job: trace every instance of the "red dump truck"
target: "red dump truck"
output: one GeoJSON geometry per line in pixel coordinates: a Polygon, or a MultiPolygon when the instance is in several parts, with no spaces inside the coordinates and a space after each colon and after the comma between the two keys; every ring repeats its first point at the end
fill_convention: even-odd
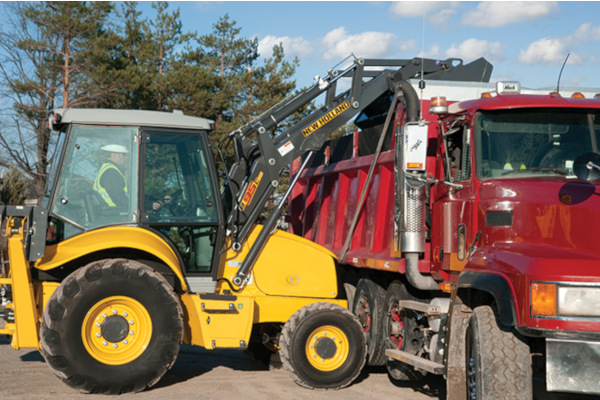
{"type": "Polygon", "coordinates": [[[298,181],[289,200],[289,230],[329,249],[337,255],[351,310],[359,317],[368,340],[368,364],[386,366],[393,380],[415,380],[429,373],[445,375],[449,398],[531,398],[536,375],[549,392],[600,393],[600,250],[593,231],[600,217],[599,179],[600,101],[599,94],[524,90],[515,82],[488,83],[429,81],[416,78],[406,83],[400,100],[389,94],[378,99],[356,116],[357,133],[327,142],[308,167],[298,173],[299,159],[291,167],[298,181]]]}

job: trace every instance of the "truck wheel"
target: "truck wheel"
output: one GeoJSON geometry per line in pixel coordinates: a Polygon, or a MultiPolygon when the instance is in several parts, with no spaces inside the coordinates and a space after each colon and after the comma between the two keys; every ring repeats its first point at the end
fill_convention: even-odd
{"type": "Polygon", "coordinates": [[[68,385],[86,393],[115,394],[140,391],[155,384],[175,362],[183,336],[183,313],[181,305],[168,282],[159,274],[150,268],[138,262],[124,259],[106,259],[91,263],[68,276],[50,298],[42,317],[41,330],[42,354],[56,375],[68,385]]]}
{"type": "Polygon", "coordinates": [[[466,337],[467,397],[488,400],[501,398],[520,399],[532,399],[532,379],[531,360],[529,347],[522,337],[510,329],[499,325],[494,312],[490,306],[481,306],[475,308],[471,317],[466,337]]]}
{"type": "MultiPolygon", "coordinates": [[[[384,302],[385,312],[383,319],[383,326],[382,330],[384,338],[384,347],[388,349],[396,349],[416,354],[421,350],[423,346],[421,328],[410,311],[403,310],[398,307],[399,301],[404,300],[416,300],[416,298],[408,293],[404,285],[398,282],[393,282],[388,288],[384,302]]],[[[391,378],[397,381],[414,381],[422,379],[425,376],[426,372],[409,365],[396,360],[386,359],[386,367],[391,378]]]]}
{"type": "Polygon", "coordinates": [[[368,365],[375,366],[380,366],[385,364],[385,350],[381,331],[382,323],[380,322],[383,317],[383,304],[385,296],[385,290],[379,285],[373,281],[367,278],[363,278],[357,283],[352,311],[358,318],[363,328],[367,341],[367,347],[368,351],[367,355],[368,365]]]}
{"type": "Polygon", "coordinates": [[[362,370],[366,359],[366,341],[361,327],[356,317],[343,307],[329,303],[314,303],[302,308],[292,315],[283,328],[279,342],[281,362],[298,385],[313,389],[339,389],[347,386],[352,383],[362,370]]]}

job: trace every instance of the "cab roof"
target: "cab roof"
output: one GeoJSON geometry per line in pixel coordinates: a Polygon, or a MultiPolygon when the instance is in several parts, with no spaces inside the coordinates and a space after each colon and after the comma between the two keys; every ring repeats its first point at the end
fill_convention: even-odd
{"type": "Polygon", "coordinates": [[[213,121],[208,119],[184,115],[183,112],[176,110],[172,112],[137,110],[95,109],[62,108],[53,110],[53,113],[60,116],[60,124],[67,124],[74,123],[78,124],[95,125],[134,126],[166,127],[173,128],[201,130],[211,130],[213,125],[213,121]]]}
{"type": "Polygon", "coordinates": [[[600,109],[600,99],[596,98],[580,98],[564,97],[554,94],[541,95],[529,94],[508,94],[504,95],[497,95],[492,97],[463,101],[449,105],[449,114],[460,113],[467,111],[472,112],[479,110],[491,110],[506,109],[529,108],[595,108],[600,109]]]}

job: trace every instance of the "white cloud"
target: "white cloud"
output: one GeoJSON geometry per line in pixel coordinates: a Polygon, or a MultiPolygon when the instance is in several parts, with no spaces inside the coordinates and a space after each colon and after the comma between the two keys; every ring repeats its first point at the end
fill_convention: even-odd
{"type": "Polygon", "coordinates": [[[453,44],[446,52],[446,57],[450,57],[461,58],[465,60],[473,60],[481,57],[485,57],[489,61],[493,63],[503,61],[505,57],[503,50],[503,45],[499,42],[492,42],[472,38],[466,40],[458,45],[453,44]]]}
{"type": "MultiPolygon", "coordinates": [[[[531,43],[527,49],[521,51],[518,58],[518,61],[526,64],[562,64],[564,61],[567,54],[569,53],[568,48],[568,40],[557,38],[550,38],[546,37],[531,43]]],[[[568,62],[570,64],[581,64],[583,61],[581,56],[575,53],[571,53],[568,62]]]]}
{"type": "Polygon", "coordinates": [[[457,10],[460,6],[460,2],[450,1],[397,1],[399,2],[394,2],[390,8],[390,13],[395,16],[409,18],[421,18],[424,16],[427,21],[433,24],[439,25],[445,23],[456,14],[457,10]]]}
{"type": "Polygon", "coordinates": [[[327,60],[344,58],[352,53],[358,57],[366,58],[389,57],[400,48],[399,43],[401,42],[397,36],[391,33],[379,32],[365,32],[350,36],[344,27],[340,27],[329,32],[321,39],[321,41],[325,49],[323,53],[323,58],[327,60]]]}
{"type": "Polygon", "coordinates": [[[538,19],[559,11],[558,2],[528,1],[482,1],[475,8],[464,13],[462,20],[463,24],[469,26],[494,28],[522,21],[538,19]]]}
{"type": "Polygon", "coordinates": [[[571,42],[586,42],[591,40],[596,41],[600,40],[600,27],[594,27],[589,23],[584,23],[571,35],[565,38],[571,42]]]}
{"type": "Polygon", "coordinates": [[[259,41],[258,50],[259,54],[264,58],[272,57],[272,51],[274,46],[282,43],[285,53],[288,58],[292,58],[296,56],[302,58],[310,55],[314,50],[312,46],[308,40],[302,37],[295,37],[291,38],[287,36],[279,37],[268,35],[259,41]]]}
{"type": "Polygon", "coordinates": [[[580,54],[572,50],[589,41],[600,41],[600,28],[589,23],[584,23],[571,34],[567,36],[554,38],[546,37],[538,40],[530,44],[526,49],[522,49],[517,60],[526,64],[548,64],[555,65],[562,64],[569,53],[568,64],[580,64],[584,63],[584,57],[580,54]]]}
{"type": "Polygon", "coordinates": [[[421,50],[417,55],[417,57],[432,58],[439,58],[441,53],[441,48],[438,44],[434,44],[428,51],[425,51],[421,50]]]}

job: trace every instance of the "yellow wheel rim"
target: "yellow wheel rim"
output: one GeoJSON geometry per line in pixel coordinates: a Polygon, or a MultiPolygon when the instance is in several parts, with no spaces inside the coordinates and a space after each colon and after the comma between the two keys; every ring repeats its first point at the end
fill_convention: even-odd
{"type": "Polygon", "coordinates": [[[327,325],[315,329],[308,338],[305,349],[307,357],[311,365],[315,368],[322,371],[334,371],[344,364],[348,357],[350,348],[348,339],[346,335],[342,330],[335,326],[327,325]]]}
{"type": "Polygon", "coordinates": [[[91,307],[84,319],[82,326],[82,338],[85,348],[92,357],[103,364],[112,365],[123,365],[136,359],[145,351],[149,344],[152,336],[152,320],[146,308],[136,300],[126,296],[114,296],[102,300],[91,307]]]}

